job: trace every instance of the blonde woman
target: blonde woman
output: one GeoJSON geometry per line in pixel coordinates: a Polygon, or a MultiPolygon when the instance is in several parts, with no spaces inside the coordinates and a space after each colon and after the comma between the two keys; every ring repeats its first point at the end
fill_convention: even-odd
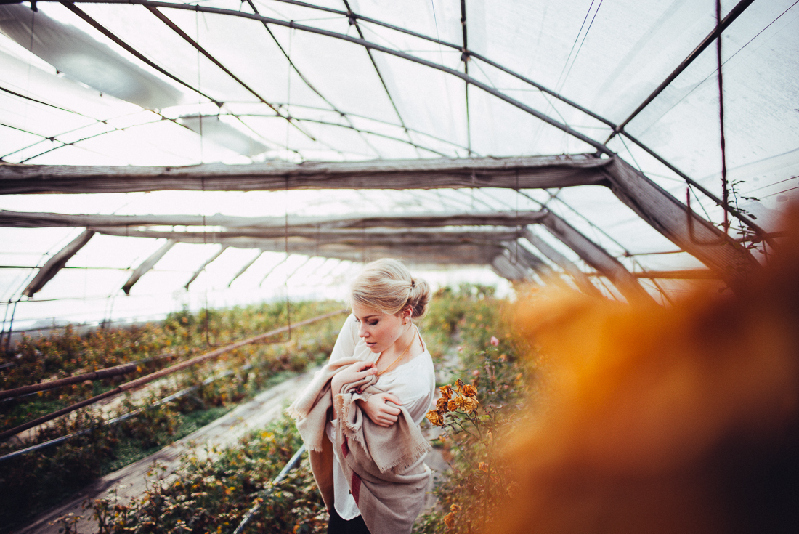
{"type": "Polygon", "coordinates": [[[434,397],[435,381],[432,361],[414,321],[425,314],[430,296],[430,286],[423,280],[414,277],[400,261],[385,259],[368,264],[352,283],[350,297],[352,313],[344,323],[328,363],[290,408],[310,455],[312,469],[330,515],[328,530],[330,534],[347,533],[396,534],[409,533],[423,506],[432,475],[422,459],[430,447],[421,434],[419,426],[434,397]]]}

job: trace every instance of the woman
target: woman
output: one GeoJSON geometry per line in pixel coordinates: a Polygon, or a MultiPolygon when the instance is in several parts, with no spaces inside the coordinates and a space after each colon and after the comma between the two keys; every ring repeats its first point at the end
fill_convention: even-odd
{"type": "Polygon", "coordinates": [[[430,293],[429,284],[414,277],[400,261],[385,259],[368,264],[353,282],[350,296],[352,312],[343,325],[328,363],[289,409],[309,451],[312,469],[330,514],[329,533],[366,532],[373,534],[408,534],[423,506],[432,475],[422,459],[431,447],[421,434],[419,425],[433,400],[435,384],[432,360],[413,321],[426,313],[430,293]]]}

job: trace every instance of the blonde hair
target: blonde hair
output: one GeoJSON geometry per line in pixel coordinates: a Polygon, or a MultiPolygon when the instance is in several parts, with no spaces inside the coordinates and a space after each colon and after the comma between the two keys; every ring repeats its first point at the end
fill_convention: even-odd
{"type": "Polygon", "coordinates": [[[420,318],[426,313],[430,297],[430,286],[425,280],[413,277],[405,265],[398,260],[390,259],[382,259],[367,264],[352,283],[350,292],[351,304],[360,304],[380,311],[385,313],[394,315],[409,307],[412,311],[412,318],[420,318]]]}

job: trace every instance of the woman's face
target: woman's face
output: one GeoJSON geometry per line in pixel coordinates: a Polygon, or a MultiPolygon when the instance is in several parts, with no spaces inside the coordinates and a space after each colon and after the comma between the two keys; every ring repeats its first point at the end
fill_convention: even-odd
{"type": "Polygon", "coordinates": [[[393,345],[405,330],[407,326],[402,324],[403,319],[401,315],[391,315],[365,306],[361,304],[354,303],[352,308],[355,318],[359,325],[359,335],[366,343],[370,350],[374,353],[379,353],[384,351],[393,345]]]}

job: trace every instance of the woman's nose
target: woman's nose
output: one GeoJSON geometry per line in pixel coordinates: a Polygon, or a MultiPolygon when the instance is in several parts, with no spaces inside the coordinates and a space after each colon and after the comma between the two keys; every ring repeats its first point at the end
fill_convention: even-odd
{"type": "Polygon", "coordinates": [[[367,331],[363,325],[362,324],[359,328],[359,337],[366,337],[367,333],[367,331]]]}

